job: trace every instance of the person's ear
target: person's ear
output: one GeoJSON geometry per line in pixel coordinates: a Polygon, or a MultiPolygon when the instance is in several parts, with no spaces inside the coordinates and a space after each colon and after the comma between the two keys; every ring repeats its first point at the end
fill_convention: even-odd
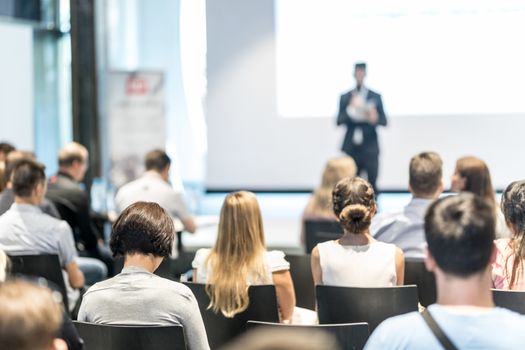
{"type": "Polygon", "coordinates": [[[437,264],[436,264],[435,260],[432,255],[428,249],[428,247],[426,247],[425,250],[425,259],[424,261],[426,269],[430,272],[434,272],[437,264]]]}

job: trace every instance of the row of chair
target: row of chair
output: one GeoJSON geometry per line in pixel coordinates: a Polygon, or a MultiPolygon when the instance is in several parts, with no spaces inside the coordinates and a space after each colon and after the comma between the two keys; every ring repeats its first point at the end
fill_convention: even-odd
{"type": "MultiPolygon", "coordinates": [[[[187,350],[187,343],[182,326],[162,326],[148,327],[101,325],[74,321],[75,326],[84,340],[85,350],[142,350],[146,349],[165,350],[187,350]]],[[[310,326],[285,325],[277,323],[254,321],[248,321],[246,326],[248,330],[256,328],[265,328],[273,330],[290,332],[303,331],[322,331],[331,334],[336,338],[341,349],[356,350],[363,349],[369,335],[368,323],[343,324],[310,326]]]]}
{"type": "MultiPolygon", "coordinates": [[[[315,309],[315,291],[311,268],[310,255],[287,255],[286,259],[290,264],[290,271],[294,285],[296,297],[296,302],[297,306],[310,309],[315,309]]],[[[419,303],[425,307],[436,302],[436,287],[434,274],[425,269],[424,262],[418,259],[411,259],[407,258],[405,261],[405,285],[416,285],[418,290],[419,303]]]]}
{"type": "MultiPolygon", "coordinates": [[[[325,286],[318,286],[314,288],[311,281],[311,293],[307,297],[316,296],[311,300],[306,300],[315,306],[316,302],[320,324],[344,324],[360,322],[367,322],[372,332],[380,322],[391,316],[417,310],[417,302],[422,300],[418,295],[419,289],[413,285],[400,287],[378,288],[356,288],[325,286]]],[[[247,310],[233,318],[227,318],[208,310],[209,298],[205,290],[205,284],[185,283],[193,292],[198,302],[208,336],[209,342],[212,348],[218,348],[239,334],[245,331],[249,320],[271,323],[278,323],[279,319],[274,286],[254,286],[249,288],[250,305],[247,310]]],[[[20,274],[44,277],[59,288],[65,297],[64,282],[57,255],[38,255],[36,256],[11,256],[12,272],[15,276],[20,274]]],[[[494,300],[497,305],[525,314],[525,292],[493,290],[494,300]]],[[[309,258],[304,256],[298,257],[290,256],[292,275],[301,271],[309,278],[302,278],[303,282],[312,278],[309,269],[309,258]],[[293,259],[301,259],[303,269],[298,269],[292,264],[293,259]]],[[[296,291],[299,299],[306,288],[300,284],[295,275],[296,291]]],[[[63,297],[66,304],[68,299],[63,297]]]]}

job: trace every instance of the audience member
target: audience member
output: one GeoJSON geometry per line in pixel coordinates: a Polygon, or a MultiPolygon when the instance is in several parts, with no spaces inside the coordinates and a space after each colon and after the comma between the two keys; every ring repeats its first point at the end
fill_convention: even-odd
{"type": "Polygon", "coordinates": [[[455,192],[463,192],[461,191],[471,192],[480,196],[486,200],[493,206],[496,219],[496,238],[509,238],[510,232],[505,222],[505,219],[499,207],[496,203],[496,194],[493,188],[489,169],[484,161],[474,156],[467,156],[457,160],[455,171],[452,177],[451,190],[455,192]]]}
{"type": "Polygon", "coordinates": [[[410,161],[409,170],[409,190],[412,195],[411,201],[406,205],[402,211],[391,213],[382,213],[375,216],[372,220],[370,228],[370,232],[375,239],[384,242],[393,244],[402,249],[405,257],[418,258],[424,259],[426,243],[424,235],[424,216],[428,207],[433,201],[439,197],[443,190],[442,167],[442,161],[439,155],[434,152],[422,152],[413,157],[410,161]]]}
{"type": "Polygon", "coordinates": [[[330,159],[326,164],[324,169],[320,186],[315,190],[309,199],[306,207],[303,212],[302,219],[301,242],[305,244],[305,220],[310,219],[323,219],[336,221],[337,219],[333,212],[332,205],[332,191],[336,184],[342,179],[348,177],[355,177],[357,170],[356,162],[349,156],[341,156],[341,157],[330,159]]]}
{"type": "Polygon", "coordinates": [[[9,153],[15,150],[15,147],[12,145],[8,143],[4,142],[0,142],[0,162],[5,162],[9,153]]]}
{"type": "Polygon", "coordinates": [[[15,147],[7,143],[1,141],[0,146],[0,192],[2,192],[6,187],[6,178],[5,174],[6,168],[6,161],[8,154],[14,150],[15,150],[15,147]]]}
{"type": "Polygon", "coordinates": [[[88,166],[88,152],[86,148],[80,144],[73,142],[64,146],[59,153],[59,169],[58,173],[49,179],[47,196],[57,207],[63,219],[66,220],[73,230],[77,248],[81,255],[96,258],[104,262],[110,275],[113,267],[113,260],[109,251],[104,245],[103,238],[101,234],[94,224],[91,217],[89,197],[80,184],[84,177],[88,166]]]}
{"type": "Polygon", "coordinates": [[[84,294],[78,317],[80,321],[105,324],[148,325],[183,325],[190,350],[209,349],[205,329],[197,302],[191,290],[182,284],[162,278],[153,274],[164,259],[169,256],[173,242],[175,233],[173,221],[165,210],[156,203],[137,202],[125,209],[113,225],[110,241],[110,247],[115,257],[124,257],[124,267],[121,273],[112,278],[94,285],[84,294]]]}
{"type": "Polygon", "coordinates": [[[423,315],[415,312],[391,318],[383,322],[374,332],[366,345],[366,349],[436,349],[440,348],[477,349],[525,349],[525,339],[520,335],[525,326],[525,317],[511,311],[494,306],[491,289],[491,263],[495,261],[496,251],[493,241],[495,237],[494,230],[495,220],[492,206],[480,197],[471,193],[461,194],[440,199],[430,206],[425,218],[425,233],[428,245],[428,254],[425,260],[426,268],[435,273],[437,288],[437,304],[430,305],[423,315]],[[440,329],[453,345],[445,348],[442,340],[438,340],[436,331],[430,328],[431,319],[436,323],[436,328],[440,329]]]}
{"type": "MultiPolygon", "coordinates": [[[[28,159],[36,161],[36,157],[33,152],[25,151],[16,151],[16,150],[9,153],[6,160],[6,167],[4,175],[5,176],[6,188],[0,194],[0,215],[6,212],[11,206],[14,202],[14,198],[15,196],[12,187],[10,179],[12,174],[13,169],[16,165],[19,160],[28,159]]],[[[60,215],[52,202],[46,198],[44,198],[40,206],[39,206],[42,211],[47,214],[58,219],[61,219],[60,215]]]]}
{"type": "Polygon", "coordinates": [[[282,321],[291,322],[295,304],[295,294],[293,284],[289,270],[289,263],[285,260],[283,251],[266,251],[265,241],[262,218],[258,203],[254,193],[242,191],[230,193],[226,196],[221,210],[217,240],[213,249],[199,249],[192,264],[193,268],[193,281],[208,284],[207,289],[211,302],[210,306],[213,311],[220,312],[227,317],[232,317],[248,308],[249,301],[247,285],[274,284],[276,288],[277,299],[282,321]]]}
{"type": "MultiPolygon", "coordinates": [[[[145,159],[145,167],[146,171],[143,176],[121,187],[117,193],[115,199],[117,210],[120,212],[130,205],[138,201],[147,201],[156,202],[168,212],[172,218],[180,220],[185,230],[194,234],[196,227],[193,218],[184,201],[182,193],[176,191],[169,183],[169,173],[171,164],[171,160],[167,154],[161,150],[154,150],[147,153],[145,159]]],[[[182,226],[180,229],[176,227],[178,231],[182,231],[182,226]]]]}
{"type": "Polygon", "coordinates": [[[504,238],[496,240],[497,255],[496,260],[493,265],[493,280],[495,288],[502,289],[525,290],[525,282],[523,264],[525,257],[525,180],[512,182],[505,190],[502,196],[502,201],[501,206],[506,222],[512,233],[510,238],[504,238]]]}
{"type": "MultiPolygon", "coordinates": [[[[60,338],[64,340],[67,344],[67,350],[83,350],[83,341],[80,337],[67,311],[63,309],[63,317],[62,324],[60,328],[60,338]]],[[[10,265],[9,260],[7,256],[4,251],[0,249],[0,285],[6,280],[6,276],[10,271],[10,265]]],[[[61,299],[61,295],[59,291],[55,291],[55,295],[59,295],[61,299]]]]}
{"type": "Polygon", "coordinates": [[[58,338],[60,327],[62,323],[62,315],[61,304],[57,301],[52,292],[44,288],[27,282],[17,281],[11,281],[0,284],[0,329],[0,349],[19,350],[67,350],[68,346],[64,340],[58,338]]]}
{"type": "Polygon", "coordinates": [[[295,329],[292,327],[287,327],[283,329],[254,329],[240,336],[227,346],[224,350],[336,350],[340,349],[334,336],[322,330],[311,330],[295,329]]]}
{"type": "Polygon", "coordinates": [[[346,178],[338,182],[333,191],[333,209],[344,231],[344,235],[339,239],[320,243],[313,249],[311,259],[313,278],[316,285],[322,284],[326,285],[360,287],[381,287],[402,285],[404,278],[404,257],[402,251],[394,245],[377,241],[370,234],[369,229],[372,218],[376,212],[375,194],[371,185],[366,181],[358,177],[346,178]]]}
{"type": "MultiPolygon", "coordinates": [[[[57,254],[62,267],[67,273],[67,280],[72,288],[79,289],[84,286],[84,276],[77,263],[77,255],[71,230],[67,223],[43,213],[39,207],[45,195],[46,189],[44,166],[32,160],[27,159],[18,161],[13,171],[12,180],[12,185],[15,196],[15,202],[7,212],[0,217],[0,248],[9,254],[16,255],[41,254],[57,254]]],[[[79,293],[67,293],[71,295],[70,304],[73,308],[79,293]]]]}

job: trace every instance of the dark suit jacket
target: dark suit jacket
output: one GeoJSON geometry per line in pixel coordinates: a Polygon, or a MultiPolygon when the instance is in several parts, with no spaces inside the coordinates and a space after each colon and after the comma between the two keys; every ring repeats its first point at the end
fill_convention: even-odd
{"type": "Polygon", "coordinates": [[[339,112],[337,120],[337,125],[345,124],[347,127],[347,132],[344,138],[342,149],[344,152],[350,155],[355,155],[355,152],[364,152],[371,155],[376,155],[379,153],[379,149],[376,128],[377,125],[387,126],[387,122],[382,103],[381,95],[371,90],[368,90],[367,101],[373,101],[376,107],[378,114],[378,119],[377,124],[373,125],[367,122],[354,122],[347,113],[346,109],[349,103],[353,90],[352,90],[340,96],[340,101],[339,112]],[[353,137],[355,129],[359,127],[363,132],[363,141],[361,145],[355,145],[353,142],[353,137]]]}
{"type": "Polygon", "coordinates": [[[60,214],[63,220],[67,221],[73,230],[77,247],[81,244],[87,252],[98,253],[98,240],[100,234],[91,219],[89,197],[76,181],[67,174],[59,173],[50,178],[48,182],[48,189],[46,197],[54,203],[60,214]]]}

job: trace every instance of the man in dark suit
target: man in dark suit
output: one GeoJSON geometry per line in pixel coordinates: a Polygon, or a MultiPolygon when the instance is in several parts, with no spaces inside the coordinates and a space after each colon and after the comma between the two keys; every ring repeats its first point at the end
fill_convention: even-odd
{"type": "Polygon", "coordinates": [[[355,66],[354,76],[356,80],[356,88],[340,96],[340,103],[337,121],[337,125],[346,125],[347,129],[342,148],[343,151],[354,159],[358,168],[358,174],[361,175],[366,171],[367,177],[377,194],[376,182],[378,174],[378,170],[379,148],[376,127],[378,125],[387,126],[387,121],[382,102],[381,95],[367,88],[364,84],[364,79],[366,75],[366,63],[357,63],[355,66]]]}
{"type": "Polygon", "coordinates": [[[96,258],[102,260],[106,265],[111,274],[113,264],[111,254],[107,248],[103,245],[103,237],[95,225],[91,217],[90,210],[90,203],[88,195],[81,186],[81,183],[87,170],[88,162],[88,151],[83,145],[73,142],[63,147],[59,153],[59,170],[57,174],[50,177],[48,184],[48,189],[46,197],[54,203],[58,210],[63,220],[67,221],[73,230],[77,248],[81,256],[86,256],[96,258]]]}

